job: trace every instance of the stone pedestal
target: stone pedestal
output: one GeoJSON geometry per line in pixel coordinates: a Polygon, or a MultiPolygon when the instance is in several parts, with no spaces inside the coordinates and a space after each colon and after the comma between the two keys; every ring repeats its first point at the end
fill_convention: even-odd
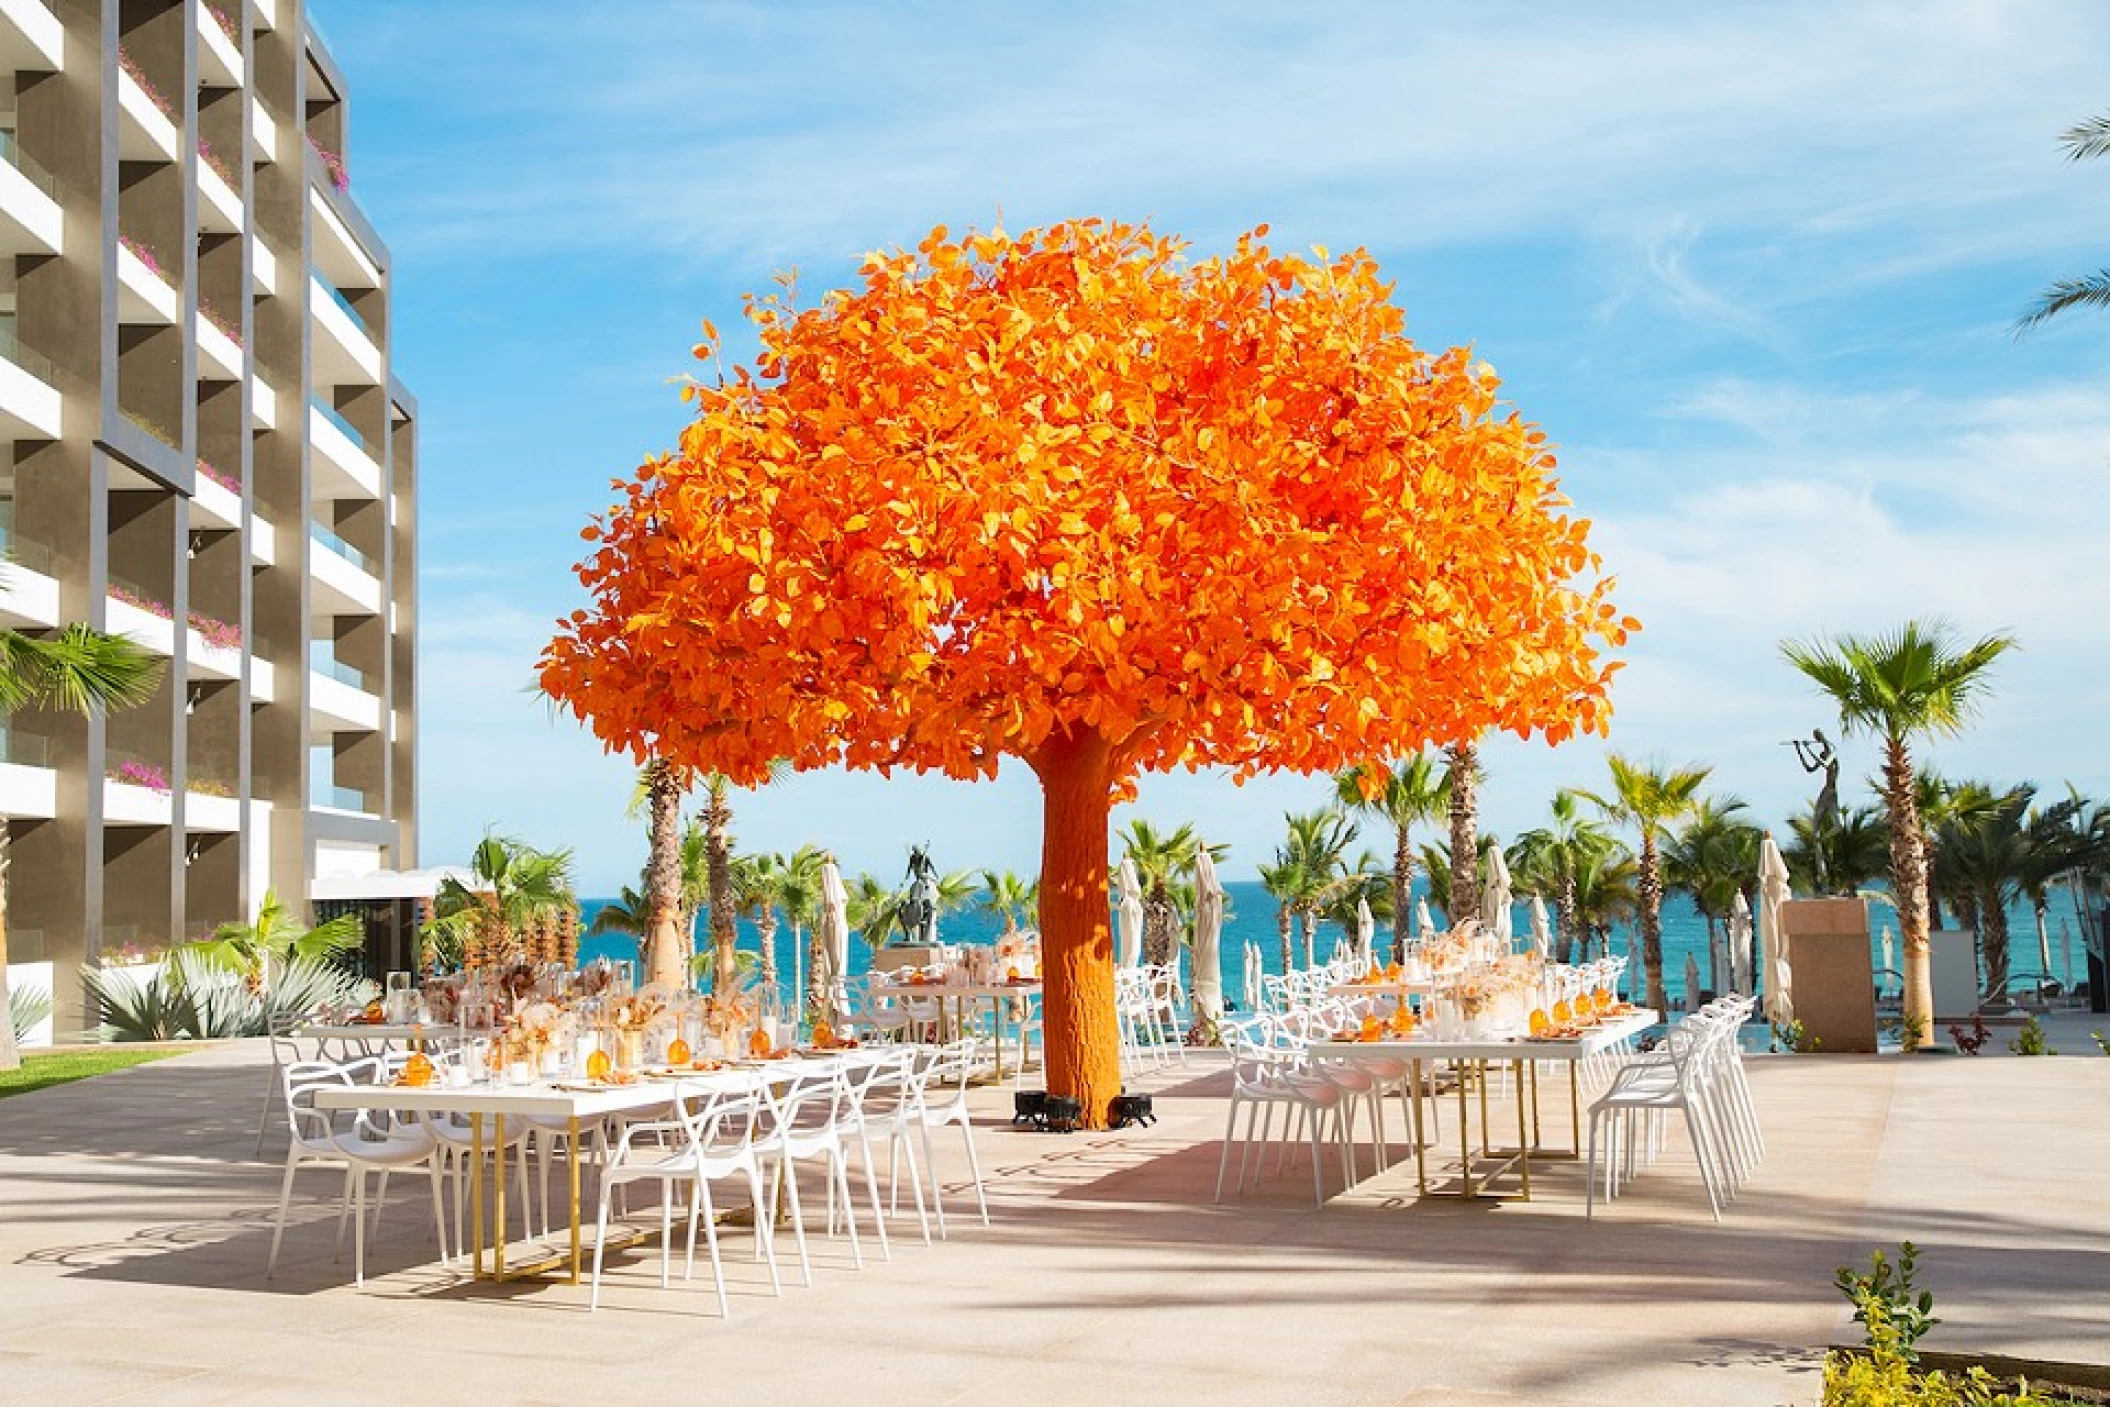
{"type": "Polygon", "coordinates": [[[1868,901],[1857,899],[1790,900],[1783,908],[1783,927],[1787,936],[1794,1011],[1809,1035],[1817,1039],[1819,1053],[1874,1053],[1878,1047],[1868,901]]]}

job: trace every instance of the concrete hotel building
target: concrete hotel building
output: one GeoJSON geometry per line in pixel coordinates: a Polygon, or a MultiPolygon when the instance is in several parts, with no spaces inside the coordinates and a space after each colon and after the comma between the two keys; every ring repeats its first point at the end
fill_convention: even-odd
{"type": "Polygon", "coordinates": [[[294,0],[0,0],[0,233],[8,255],[0,299],[0,424],[12,446],[0,507],[7,551],[0,620],[30,632],[79,621],[134,637],[168,660],[167,679],[151,704],[94,721],[23,710],[5,720],[0,806],[10,828],[9,945],[14,963],[52,962],[61,1031],[82,1025],[75,968],[130,946],[154,948],[252,913],[268,887],[298,907],[316,876],[414,867],[415,401],[390,373],[390,256],[350,193],[346,81],[294,0]]]}

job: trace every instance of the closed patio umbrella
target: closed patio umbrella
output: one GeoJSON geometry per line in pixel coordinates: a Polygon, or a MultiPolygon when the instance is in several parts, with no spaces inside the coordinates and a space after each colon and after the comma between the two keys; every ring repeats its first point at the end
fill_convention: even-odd
{"type": "Polygon", "coordinates": [[[1762,841],[1759,871],[1760,887],[1760,927],[1762,950],[1762,979],[1765,989],[1763,1008],[1767,1021],[1784,1027],[1794,1021],[1790,956],[1784,925],[1784,908],[1791,895],[1786,862],[1769,832],[1762,841]]]}
{"type": "Polygon", "coordinates": [[[1222,1016],[1224,1008],[1221,956],[1221,937],[1224,915],[1225,893],[1206,847],[1198,849],[1196,864],[1196,891],[1193,948],[1194,1002],[1198,1016],[1213,1023],[1222,1016]]]}
{"type": "Polygon", "coordinates": [[[1541,959],[1550,959],[1552,952],[1552,928],[1550,918],[1542,896],[1534,893],[1530,902],[1529,913],[1533,946],[1541,959]]]}
{"type": "Polygon", "coordinates": [[[1415,937],[1419,940],[1426,940],[1436,931],[1433,918],[1426,896],[1417,901],[1415,913],[1415,937]]]}
{"type": "Polygon", "coordinates": [[[1264,973],[1262,953],[1258,944],[1250,941],[1244,944],[1243,979],[1243,998],[1246,1011],[1256,1011],[1262,1008],[1262,980],[1264,973]]]}
{"type": "Polygon", "coordinates": [[[1366,898],[1359,897],[1356,914],[1356,957],[1359,965],[1367,968],[1372,960],[1374,942],[1375,920],[1366,898]]]}
{"type": "Polygon", "coordinates": [[[1688,952],[1684,972],[1684,1002],[1687,1012],[1696,1012],[1700,1009],[1702,988],[1698,964],[1696,955],[1688,952]]]}
{"type": "Polygon", "coordinates": [[[1118,871],[1117,887],[1118,891],[1119,933],[1118,961],[1121,966],[1136,967],[1141,961],[1144,914],[1140,879],[1132,859],[1124,856],[1118,871]]]}
{"type": "Polygon", "coordinates": [[[1753,917],[1748,903],[1740,889],[1734,897],[1728,927],[1732,988],[1740,995],[1749,996],[1753,989],[1752,951],[1753,917]]]}
{"type": "Polygon", "coordinates": [[[817,946],[821,970],[814,975],[823,1006],[833,1024],[846,1015],[844,985],[847,973],[849,928],[847,917],[848,895],[836,863],[831,857],[823,863],[821,874],[822,902],[816,923],[817,946]]]}
{"type": "Polygon", "coordinates": [[[1482,920],[1485,933],[1507,944],[1514,940],[1513,909],[1513,890],[1511,876],[1501,849],[1495,848],[1489,851],[1488,878],[1482,892],[1482,920]]]}
{"type": "Polygon", "coordinates": [[[1887,971],[1895,970],[1894,935],[1891,925],[1885,923],[1880,936],[1881,965],[1887,971]]]}

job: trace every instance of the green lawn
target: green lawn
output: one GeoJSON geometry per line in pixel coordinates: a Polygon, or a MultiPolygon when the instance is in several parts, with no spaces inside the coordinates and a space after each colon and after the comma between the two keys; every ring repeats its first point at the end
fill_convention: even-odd
{"type": "Polygon", "coordinates": [[[21,1069],[0,1072],[0,1099],[99,1075],[183,1053],[179,1049],[145,1050],[114,1049],[44,1054],[25,1054],[21,1069]]]}

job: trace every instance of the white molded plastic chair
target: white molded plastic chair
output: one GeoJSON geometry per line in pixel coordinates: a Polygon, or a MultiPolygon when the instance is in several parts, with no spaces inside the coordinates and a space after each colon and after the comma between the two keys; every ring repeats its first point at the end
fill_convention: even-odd
{"type": "Polygon", "coordinates": [[[1226,1022],[1222,1036],[1232,1055],[1233,1085],[1220,1164],[1215,1200],[1221,1203],[1233,1142],[1241,1147],[1237,1190],[1245,1188],[1257,1123],[1260,1158],[1254,1172],[1255,1184],[1264,1168],[1267,1144],[1271,1139],[1275,1109],[1283,1109],[1285,1139],[1294,1137],[1293,1124],[1303,1122],[1311,1144],[1315,1202],[1323,1207],[1325,1198],[1321,1165],[1322,1137],[1330,1137],[1336,1144],[1345,1185],[1352,1180],[1343,1104],[1348,1097],[1340,1085],[1302,1072],[1300,1056],[1291,1051],[1269,1048],[1248,1025],[1226,1022]],[[1236,1133],[1240,1109],[1247,1113],[1246,1130],[1242,1138],[1236,1133]],[[1322,1132],[1322,1125],[1331,1120],[1331,1134],[1322,1132]]]}
{"type": "Polygon", "coordinates": [[[839,1196],[844,1207],[853,1209],[846,1222],[854,1265],[861,1270],[864,1265],[848,1180],[846,1147],[842,1129],[851,1098],[848,1082],[839,1068],[797,1075],[782,1094],[766,1088],[761,1097],[768,1124],[756,1138],[756,1151],[770,1171],[770,1206],[782,1192],[791,1217],[804,1282],[809,1288],[813,1282],[797,1176],[797,1163],[809,1159],[825,1159],[831,1215],[839,1196]]]}
{"type": "Polygon", "coordinates": [[[729,1303],[710,1183],[739,1175],[748,1185],[758,1257],[767,1260],[773,1291],[781,1296],[781,1284],[773,1244],[773,1227],[762,1185],[761,1162],[754,1139],[755,1117],[762,1096],[753,1092],[708,1094],[696,1100],[680,1097],[678,1085],[673,1119],[633,1123],[623,1130],[601,1176],[589,1309],[597,1311],[611,1201],[615,1189],[640,1181],[658,1182],[661,1194],[662,1288],[668,1287],[671,1267],[674,1187],[686,1183],[688,1225],[685,1279],[693,1277],[697,1226],[704,1228],[721,1315],[729,1318],[729,1303]]]}
{"type": "Polygon", "coordinates": [[[941,1188],[932,1147],[932,1131],[957,1126],[965,1145],[978,1208],[983,1226],[990,1224],[983,1183],[973,1139],[966,1091],[977,1064],[973,1042],[962,1040],[936,1050],[923,1073],[917,1104],[919,1117],[914,1121],[923,1145],[940,1238],[948,1236],[941,1188]]]}
{"type": "Polygon", "coordinates": [[[449,1261],[442,1204],[443,1151],[430,1130],[419,1123],[393,1127],[374,1123],[362,1109],[352,1118],[350,1131],[340,1131],[333,1113],[314,1107],[315,1093],[326,1088],[354,1088],[381,1067],[365,1060],[344,1065],[318,1061],[293,1063],[282,1072],[290,1141],[267,1269],[267,1279],[273,1275],[285,1226],[295,1174],[303,1167],[342,1168],[346,1178],[336,1246],[341,1253],[345,1217],[351,1215],[355,1223],[355,1284],[363,1287],[366,1173],[379,1171],[384,1177],[380,1196],[384,1197],[387,1172],[424,1169],[430,1178],[435,1230],[443,1264],[449,1261]]]}

